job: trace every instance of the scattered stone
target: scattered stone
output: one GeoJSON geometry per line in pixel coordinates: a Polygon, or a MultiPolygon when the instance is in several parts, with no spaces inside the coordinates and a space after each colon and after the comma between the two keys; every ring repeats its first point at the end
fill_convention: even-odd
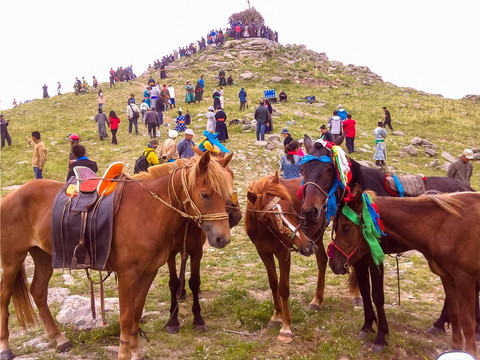
{"type": "Polygon", "coordinates": [[[438,164],[438,160],[436,159],[434,159],[431,163],[426,166],[431,167],[432,167],[432,168],[437,166],[438,164]]]}
{"type": "Polygon", "coordinates": [[[268,146],[268,142],[266,141],[261,141],[257,140],[256,142],[255,140],[254,146],[256,146],[266,148],[268,146]]]}
{"type": "Polygon", "coordinates": [[[367,149],[371,149],[371,146],[367,144],[364,144],[363,147],[367,149]]]}
{"type": "Polygon", "coordinates": [[[421,104],[417,104],[419,103],[415,104],[414,103],[413,107],[418,110],[421,110],[422,108],[421,104]]]}
{"type": "Polygon", "coordinates": [[[24,349],[31,349],[37,352],[46,350],[50,347],[50,343],[47,341],[42,337],[38,337],[28,341],[24,342],[23,345],[22,345],[24,349]]]}
{"type": "Polygon", "coordinates": [[[239,75],[243,80],[247,80],[252,79],[254,78],[254,74],[252,72],[248,71],[239,75]]]}
{"type": "Polygon", "coordinates": [[[445,172],[449,170],[448,169],[451,164],[450,162],[445,162],[445,163],[439,166],[437,166],[437,169],[445,171],[445,172]]]}
{"type": "Polygon", "coordinates": [[[400,121],[398,120],[395,122],[399,125],[403,125],[404,124],[400,121]]]}
{"type": "Polygon", "coordinates": [[[61,301],[70,294],[70,290],[67,288],[49,288],[48,291],[47,303],[50,305],[55,302],[59,303],[63,302],[61,301]]]}
{"type": "Polygon", "coordinates": [[[425,147],[424,152],[425,150],[425,152],[428,156],[432,156],[432,157],[437,155],[437,152],[433,149],[429,147],[425,147]]]}
{"type": "Polygon", "coordinates": [[[452,163],[456,161],[458,159],[455,159],[452,155],[445,151],[443,152],[442,152],[441,156],[445,159],[450,163],[452,163]]]}
{"type": "Polygon", "coordinates": [[[436,146],[431,142],[427,140],[423,139],[422,139],[421,146],[433,148],[436,146]]]}
{"type": "Polygon", "coordinates": [[[413,145],[420,145],[422,143],[422,139],[418,137],[414,137],[411,141],[410,139],[410,143],[413,145]]]}
{"type": "Polygon", "coordinates": [[[406,136],[405,133],[401,132],[403,131],[395,130],[397,131],[393,131],[392,134],[392,135],[405,137],[406,136]]]}
{"type": "Polygon", "coordinates": [[[278,76],[275,76],[270,79],[272,81],[270,82],[278,83],[284,80],[283,78],[278,76]]]}
{"type": "Polygon", "coordinates": [[[304,116],[303,112],[299,111],[295,111],[294,114],[296,116],[303,119],[304,117],[304,116]]]}
{"type": "Polygon", "coordinates": [[[276,134],[272,134],[267,137],[267,141],[271,142],[275,140],[278,141],[280,140],[280,135],[276,134]]]}
{"type": "Polygon", "coordinates": [[[417,154],[418,153],[416,148],[412,145],[405,146],[407,147],[402,148],[402,152],[403,152],[411,156],[416,156],[417,154]]]}
{"type": "Polygon", "coordinates": [[[63,281],[65,285],[71,285],[75,283],[75,280],[72,275],[66,273],[62,275],[63,281]]]}

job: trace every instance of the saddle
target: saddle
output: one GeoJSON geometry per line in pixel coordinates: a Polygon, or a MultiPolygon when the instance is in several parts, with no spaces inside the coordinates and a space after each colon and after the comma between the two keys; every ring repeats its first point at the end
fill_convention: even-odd
{"type": "Polygon", "coordinates": [[[117,162],[110,165],[102,178],[98,178],[96,174],[87,167],[74,167],[75,177],[71,177],[55,197],[51,218],[52,260],[53,268],[87,269],[98,270],[104,270],[109,255],[113,229],[113,218],[121,199],[124,182],[118,182],[118,178],[122,177],[123,163],[117,162]]]}
{"type": "MultiPolygon", "coordinates": [[[[421,195],[426,192],[424,177],[420,175],[401,175],[396,177],[400,184],[403,190],[404,196],[409,197],[416,197],[421,195]]],[[[400,196],[400,189],[398,188],[394,178],[391,174],[387,174],[385,178],[385,186],[387,190],[397,196],[400,196]]]]}

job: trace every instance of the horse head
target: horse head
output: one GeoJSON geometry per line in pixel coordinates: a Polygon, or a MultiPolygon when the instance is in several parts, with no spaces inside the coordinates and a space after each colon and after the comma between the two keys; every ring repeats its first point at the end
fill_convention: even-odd
{"type": "Polygon", "coordinates": [[[200,227],[206,232],[208,241],[211,246],[218,248],[222,248],[229,244],[231,240],[229,221],[229,217],[226,211],[226,204],[233,191],[233,178],[230,172],[226,168],[232,156],[213,162],[210,152],[205,152],[195,164],[186,177],[188,184],[190,200],[188,198],[184,201],[187,211],[191,216],[196,217],[200,227]]]}
{"type": "Polygon", "coordinates": [[[248,203],[247,209],[258,213],[256,224],[266,227],[282,245],[292,250],[298,249],[299,253],[305,256],[309,256],[315,253],[317,249],[317,245],[311,240],[306,235],[302,229],[298,216],[294,210],[291,196],[286,188],[279,183],[277,171],[271,181],[259,181],[251,185],[247,194],[248,203]]]}
{"type": "Polygon", "coordinates": [[[303,187],[301,192],[302,200],[302,214],[305,216],[306,226],[312,226],[320,222],[325,223],[326,208],[329,192],[333,186],[336,178],[336,171],[333,164],[332,157],[332,151],[319,142],[313,142],[309,136],[305,134],[304,139],[304,144],[308,155],[315,157],[311,161],[305,162],[300,166],[304,181],[303,187]],[[325,161],[321,161],[318,159],[325,159],[325,161]]]}
{"type": "Polygon", "coordinates": [[[353,200],[342,206],[347,206],[352,210],[348,214],[343,208],[337,212],[334,223],[335,237],[329,245],[327,250],[327,254],[329,258],[329,265],[332,271],[336,274],[344,274],[348,272],[348,267],[354,264],[366,254],[370,251],[368,244],[363,238],[362,229],[362,215],[363,209],[362,192],[359,186],[355,185],[353,192],[353,200]]]}

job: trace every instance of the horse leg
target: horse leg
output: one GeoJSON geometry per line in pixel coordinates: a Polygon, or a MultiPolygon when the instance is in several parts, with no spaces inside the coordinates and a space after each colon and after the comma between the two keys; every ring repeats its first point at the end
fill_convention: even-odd
{"type": "Polygon", "coordinates": [[[177,295],[178,289],[180,285],[179,279],[177,275],[176,268],[176,253],[172,252],[169,257],[167,262],[170,276],[169,283],[169,287],[171,295],[170,318],[165,327],[167,333],[171,334],[178,333],[180,329],[178,318],[178,302],[177,295]]]}
{"type": "Polygon", "coordinates": [[[130,347],[131,357],[132,360],[144,360],[139,351],[138,339],[139,331],[139,326],[147,294],[154,279],[157,273],[157,270],[149,274],[144,272],[139,280],[135,302],[135,317],[132,328],[129,347],[130,347]]]}
{"type": "Polygon", "coordinates": [[[441,311],[440,317],[434,322],[432,327],[428,329],[428,332],[433,335],[436,335],[441,333],[445,333],[445,323],[449,323],[450,322],[448,312],[447,303],[447,299],[445,298],[443,307],[441,311]]]}
{"type": "Polygon", "coordinates": [[[356,273],[359,289],[362,298],[364,313],[364,323],[360,331],[359,336],[361,339],[367,338],[369,333],[374,333],[373,326],[373,322],[377,320],[375,314],[371,298],[370,289],[370,281],[369,276],[368,267],[364,259],[355,264],[354,268],[356,273]]]}
{"type": "Polygon", "coordinates": [[[271,318],[267,326],[272,327],[277,326],[281,326],[282,322],[282,305],[278,290],[278,281],[275,263],[273,253],[260,251],[257,247],[257,251],[263,262],[266,269],[270,287],[272,294],[274,306],[274,313],[271,318]]]}
{"type": "Polygon", "coordinates": [[[68,339],[60,332],[52,316],[47,304],[48,290],[48,284],[53,272],[52,264],[52,256],[37,247],[35,247],[29,250],[35,264],[35,269],[30,291],[37,307],[42,321],[46,329],[48,338],[55,339],[57,349],[61,352],[65,352],[71,349],[72,346],[68,339]]]}
{"type": "Polygon", "coordinates": [[[314,298],[310,303],[308,307],[309,310],[319,310],[324,301],[325,279],[326,268],[328,259],[322,242],[320,241],[317,252],[315,253],[318,271],[317,281],[317,285],[315,293],[314,298]]]}
{"type": "Polygon", "coordinates": [[[204,320],[201,314],[201,309],[199,299],[199,293],[201,281],[200,276],[200,265],[203,253],[203,249],[201,246],[190,252],[190,267],[191,273],[189,281],[189,286],[192,292],[193,300],[192,311],[194,316],[193,325],[195,330],[199,331],[204,332],[208,330],[204,320]]]}
{"type": "Polygon", "coordinates": [[[21,271],[23,271],[22,266],[27,253],[24,254],[8,256],[2,256],[2,265],[3,271],[0,286],[1,291],[0,302],[0,339],[1,349],[0,358],[3,360],[9,360],[16,357],[10,347],[9,340],[9,332],[8,327],[9,313],[8,309],[13,292],[14,286],[17,285],[17,280],[21,271]],[[17,261],[13,261],[16,257],[17,261]]]}
{"type": "Polygon", "coordinates": [[[475,335],[476,341],[480,341],[480,307],[479,300],[480,284],[480,280],[476,280],[475,291],[475,320],[476,324],[475,329],[475,335]]]}
{"type": "Polygon", "coordinates": [[[458,308],[463,310],[459,312],[460,324],[465,340],[465,350],[477,358],[477,350],[475,342],[475,288],[475,281],[467,274],[459,271],[455,273],[455,284],[458,308]]]}
{"type": "Polygon", "coordinates": [[[282,327],[278,336],[277,339],[278,340],[285,343],[289,343],[293,341],[293,334],[291,330],[291,314],[290,314],[288,301],[290,293],[289,288],[289,278],[290,272],[291,258],[289,255],[288,258],[284,260],[279,260],[279,269],[280,275],[279,288],[279,292],[282,302],[282,327]]]}
{"type": "Polygon", "coordinates": [[[452,331],[452,350],[462,350],[463,346],[462,347],[463,342],[459,320],[459,310],[458,303],[456,300],[456,289],[452,281],[451,281],[443,277],[441,277],[442,282],[446,296],[447,307],[451,325],[452,331]]]}
{"type": "MultiPolygon", "coordinates": [[[[118,360],[130,360],[130,341],[135,315],[135,302],[140,276],[134,270],[130,271],[117,272],[118,276],[118,285],[119,299],[120,315],[119,319],[120,327],[120,342],[118,356],[118,360]]],[[[124,266],[128,269],[130,267],[124,266]]]]}
{"type": "Polygon", "coordinates": [[[374,344],[372,348],[374,352],[382,352],[387,344],[385,337],[389,333],[388,324],[386,318],[384,307],[384,289],[383,285],[384,281],[384,272],[383,263],[377,267],[372,260],[369,264],[370,274],[372,281],[372,297],[377,311],[378,323],[377,325],[378,329],[377,335],[374,341],[374,344]]]}

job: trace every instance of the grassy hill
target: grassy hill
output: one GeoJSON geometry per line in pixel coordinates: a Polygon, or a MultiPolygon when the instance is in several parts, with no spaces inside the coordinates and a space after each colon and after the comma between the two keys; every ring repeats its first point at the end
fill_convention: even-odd
{"type": "MultiPolygon", "coordinates": [[[[352,156],[355,160],[372,161],[374,145],[373,130],[383,117],[382,107],[386,105],[392,115],[394,129],[405,133],[405,137],[389,135],[387,139],[388,169],[398,173],[422,173],[428,176],[444,176],[447,171],[427,165],[437,158],[439,166],[443,163],[442,152],[446,151],[456,157],[466,148],[479,148],[480,102],[473,100],[452,100],[387,83],[367,68],[341,64],[302,46],[283,46],[258,39],[228,42],[221,50],[210,47],[205,51],[167,66],[167,84],[175,86],[177,105],[190,112],[197,142],[206,124],[204,114],[213,102],[211,95],[218,84],[218,71],[222,68],[235,79],[235,85],[225,87],[225,110],[229,119],[252,119],[254,110],[266,89],[286,90],[289,98],[287,104],[273,104],[277,111],[273,118],[275,134],[287,126],[294,138],[319,137],[319,126],[325,123],[341,102],[357,122],[356,152],[352,156]],[[206,80],[205,99],[201,104],[188,105],[183,102],[185,80],[195,82],[202,73],[206,80]],[[401,150],[415,135],[434,143],[437,156],[429,158],[420,147],[417,157],[403,156],[401,150]],[[239,112],[238,92],[242,86],[248,92],[249,110],[239,112]],[[315,93],[318,102],[310,105],[299,98],[315,93]],[[253,79],[242,80],[240,75],[248,71],[253,73],[253,79]],[[280,82],[273,82],[271,77],[281,77],[280,82]]],[[[266,274],[262,264],[241,225],[232,230],[233,242],[223,250],[207,248],[202,265],[203,313],[210,330],[207,334],[196,334],[191,326],[190,300],[181,304],[181,317],[185,323],[180,335],[152,334],[152,343],[140,343],[148,358],[248,359],[261,358],[355,359],[434,358],[440,349],[447,349],[450,339],[446,336],[435,338],[425,332],[439,312],[443,298],[440,281],[430,273],[422,256],[413,252],[401,258],[402,306],[397,305],[395,260],[386,260],[386,292],[387,314],[390,324],[389,346],[384,354],[372,354],[367,345],[356,338],[363,319],[361,308],[353,308],[343,279],[328,272],[326,302],[319,312],[306,311],[306,306],[313,296],[316,278],[314,259],[293,255],[291,296],[294,342],[288,345],[276,343],[277,330],[264,328],[273,310],[266,274]],[[248,336],[225,333],[225,328],[254,335],[248,336]]],[[[49,153],[44,178],[64,181],[68,170],[69,133],[77,132],[90,158],[98,162],[101,174],[112,161],[124,161],[128,172],[133,173],[133,166],[148,140],[141,125],[141,136],[128,136],[127,99],[132,92],[140,103],[149,76],[159,79],[159,74],[148,71],[132,82],[118,83],[114,89],[100,83],[106,102],[104,112],[115,110],[122,120],[118,134],[118,145],[111,144],[109,139],[99,141],[94,117],[97,112],[96,93],[76,96],[72,93],[32,102],[3,112],[11,121],[9,129],[14,145],[1,151],[1,178],[2,196],[14,185],[20,185],[33,178],[31,149],[23,138],[35,130],[40,131],[49,153]]],[[[277,170],[283,149],[269,150],[254,146],[255,133],[239,126],[228,126],[230,138],[225,145],[236,154],[231,166],[235,173],[235,183],[242,206],[246,204],[247,183],[277,170]]],[[[118,346],[118,318],[110,320],[108,328],[82,332],[63,327],[75,346],[69,358],[112,359],[108,346],[118,346]]],[[[147,302],[146,309],[160,311],[162,315],[145,323],[146,330],[159,331],[167,319],[169,294],[167,268],[160,269],[147,302]]],[[[25,332],[13,331],[13,348],[21,348],[23,343],[44,331],[38,326],[25,332]]],[[[82,272],[74,272],[73,277],[83,280],[70,287],[70,294],[88,295],[88,287],[82,272]]],[[[50,286],[64,286],[61,272],[56,271],[50,286]]],[[[480,188],[478,161],[474,166],[473,188],[480,188]]],[[[173,124],[177,111],[167,110],[164,120],[173,124]]],[[[109,280],[107,284],[109,296],[116,296],[116,284],[109,280]]],[[[51,353],[41,353],[39,359],[55,358],[51,353]]],[[[165,140],[168,127],[161,127],[161,140],[165,140]]],[[[16,353],[38,352],[30,347],[16,353]]]]}

